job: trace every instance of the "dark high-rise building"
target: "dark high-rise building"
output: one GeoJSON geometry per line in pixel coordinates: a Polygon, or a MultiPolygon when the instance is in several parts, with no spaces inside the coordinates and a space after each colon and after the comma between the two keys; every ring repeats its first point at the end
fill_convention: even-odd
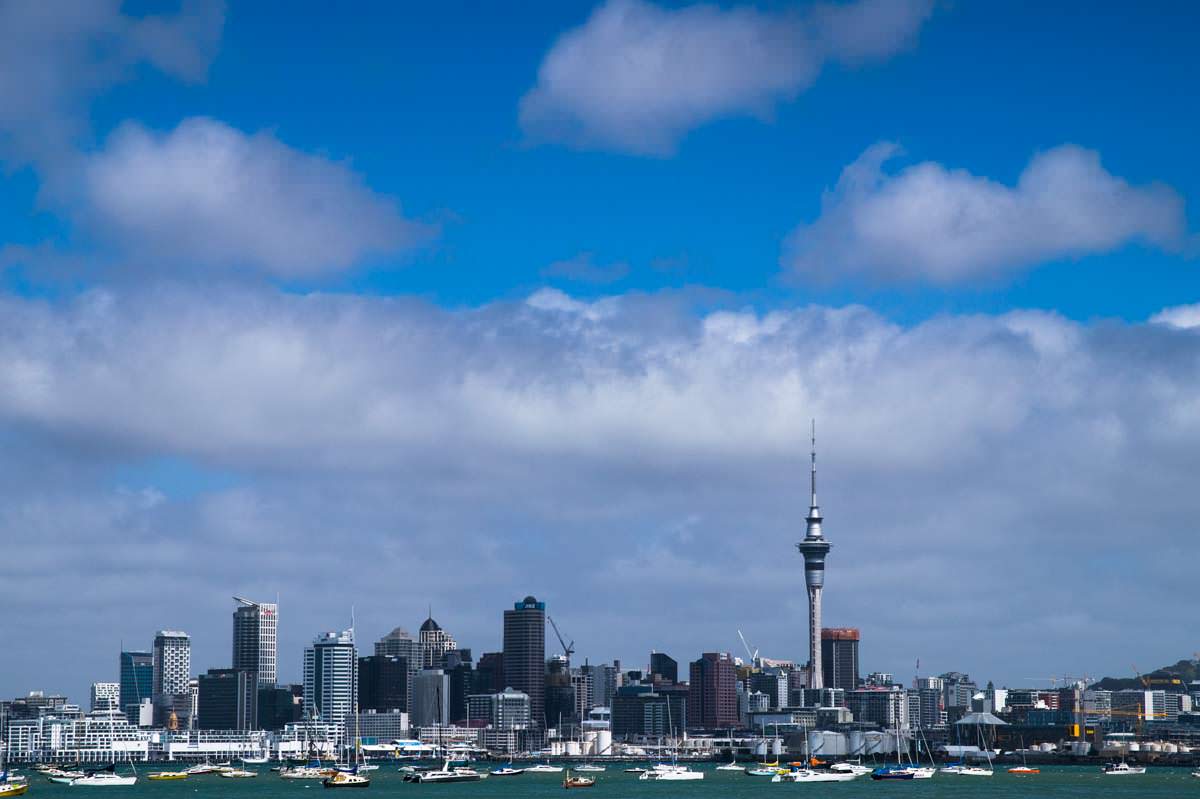
{"type": "Polygon", "coordinates": [[[449,679],[449,718],[453,723],[466,722],[468,718],[468,697],[475,692],[476,679],[471,650],[460,648],[447,653],[444,658],[449,679]]]}
{"type": "Polygon", "coordinates": [[[144,699],[153,699],[153,657],[150,651],[121,651],[120,656],[120,696],[119,701],[120,709],[125,712],[130,722],[136,725],[138,721],[137,708],[144,699]]]}
{"type": "Polygon", "coordinates": [[[637,684],[619,687],[612,699],[612,732],[615,737],[641,736],[664,737],[677,735],[688,726],[687,706],[688,702],[686,689],[678,689],[669,691],[657,690],[653,685],[637,684]]]}
{"type": "Polygon", "coordinates": [[[257,708],[258,690],[257,676],[254,672],[235,669],[212,669],[197,678],[198,686],[196,728],[211,730],[258,730],[257,708]]]}
{"type": "Polygon", "coordinates": [[[678,666],[676,661],[664,653],[652,652],[650,659],[650,671],[651,675],[658,675],[660,681],[672,683],[678,683],[678,666]]]}
{"type": "Polygon", "coordinates": [[[286,724],[302,721],[303,699],[303,685],[294,684],[290,685],[258,689],[258,727],[263,730],[274,731],[282,730],[286,724]]]}
{"type": "Polygon", "coordinates": [[[513,609],[504,611],[503,648],[503,661],[506,686],[527,694],[530,698],[532,724],[538,728],[545,728],[545,633],[546,605],[530,595],[515,604],[513,609]]]}
{"type": "Polygon", "coordinates": [[[561,729],[565,726],[571,726],[576,720],[576,690],[571,680],[568,660],[563,656],[555,656],[546,661],[545,682],[545,708],[546,726],[561,729]]]}
{"type": "Polygon", "coordinates": [[[858,688],[859,676],[859,650],[860,634],[857,628],[827,628],[821,630],[821,637],[823,680],[825,688],[839,688],[848,691],[858,688]]]}
{"type": "Polygon", "coordinates": [[[688,726],[697,729],[715,730],[738,726],[739,719],[735,670],[732,657],[727,653],[704,653],[701,658],[690,663],[690,689],[688,697],[688,726]]]}
{"type": "Polygon", "coordinates": [[[232,658],[232,668],[256,673],[260,687],[272,687],[276,684],[277,670],[277,605],[273,603],[259,603],[239,597],[233,597],[239,604],[233,615],[232,658]]]}
{"type": "Polygon", "coordinates": [[[473,693],[480,694],[495,694],[503,691],[506,686],[505,680],[503,654],[499,652],[488,652],[482,654],[475,668],[473,693]]]}
{"type": "Polygon", "coordinates": [[[409,668],[406,658],[383,654],[359,658],[358,701],[360,712],[371,710],[382,712],[395,710],[407,712],[409,691],[409,668]]]}

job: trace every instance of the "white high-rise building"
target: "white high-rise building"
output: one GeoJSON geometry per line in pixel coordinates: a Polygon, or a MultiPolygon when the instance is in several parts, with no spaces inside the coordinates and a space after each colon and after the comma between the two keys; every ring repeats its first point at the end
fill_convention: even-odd
{"type": "Polygon", "coordinates": [[[153,647],[152,680],[153,692],[156,696],[163,694],[182,694],[188,691],[190,676],[190,636],[185,632],[169,630],[160,630],[155,637],[153,647]]]}
{"type": "Polygon", "coordinates": [[[91,685],[91,708],[92,712],[114,710],[118,708],[120,701],[120,683],[108,682],[96,682],[91,685]]]}
{"type": "Polygon", "coordinates": [[[441,628],[435,620],[430,615],[419,629],[420,642],[423,648],[423,667],[427,669],[436,669],[443,668],[445,655],[451,651],[457,649],[457,643],[449,633],[441,628]]]}
{"type": "Polygon", "coordinates": [[[307,719],[318,719],[326,723],[341,724],[346,715],[355,711],[357,704],[358,682],[358,664],[353,629],[340,632],[329,632],[318,635],[311,646],[304,651],[304,711],[307,719]]]}
{"type": "Polygon", "coordinates": [[[233,597],[239,604],[233,615],[233,635],[232,668],[256,672],[258,687],[275,687],[277,680],[277,642],[278,608],[275,603],[260,603],[239,597],[233,597]]]}

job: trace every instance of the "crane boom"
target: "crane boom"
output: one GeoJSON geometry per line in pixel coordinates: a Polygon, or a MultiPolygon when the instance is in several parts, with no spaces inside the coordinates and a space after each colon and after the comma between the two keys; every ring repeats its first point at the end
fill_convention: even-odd
{"type": "Polygon", "coordinates": [[[571,657],[575,652],[573,639],[568,645],[552,617],[547,614],[547,620],[551,625],[554,632],[558,640],[564,651],[565,655],[569,663],[571,657]]]}

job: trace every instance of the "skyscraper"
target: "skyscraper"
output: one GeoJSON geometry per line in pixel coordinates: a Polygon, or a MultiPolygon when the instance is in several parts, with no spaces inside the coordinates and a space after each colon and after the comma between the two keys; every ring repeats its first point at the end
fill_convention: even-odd
{"type": "Polygon", "coordinates": [[[318,635],[304,653],[304,714],[306,718],[316,718],[329,723],[344,723],[345,714],[354,712],[358,689],[358,666],[353,629],[340,632],[328,632],[318,635]]]}
{"type": "Polygon", "coordinates": [[[239,597],[233,597],[239,604],[233,615],[232,668],[256,673],[258,687],[275,687],[277,678],[277,605],[273,603],[259,603],[239,597]]]}
{"type": "Polygon", "coordinates": [[[824,688],[840,688],[848,691],[858,688],[859,670],[859,650],[860,634],[857,628],[830,628],[821,630],[822,659],[824,688]]]}
{"type": "Polygon", "coordinates": [[[97,682],[92,684],[90,698],[92,711],[108,711],[120,709],[120,683],[97,682]]]}
{"type": "Polygon", "coordinates": [[[152,690],[155,695],[168,694],[173,695],[184,694],[188,692],[190,677],[190,638],[186,632],[168,630],[161,630],[155,636],[152,655],[152,690]]]}
{"type": "Polygon", "coordinates": [[[443,668],[445,655],[449,652],[457,648],[457,644],[451,635],[440,627],[430,614],[419,630],[419,639],[424,651],[424,658],[423,667],[427,669],[443,668]]]}
{"type": "Polygon", "coordinates": [[[198,677],[197,711],[195,725],[197,729],[214,730],[252,730],[258,728],[258,685],[254,672],[241,669],[212,669],[198,677]]]}
{"type": "Polygon", "coordinates": [[[727,653],[703,653],[701,658],[690,663],[690,690],[688,696],[687,723],[689,727],[712,730],[738,726],[739,722],[736,681],[736,674],[732,657],[727,653]]]}
{"type": "Polygon", "coordinates": [[[513,609],[503,611],[503,658],[505,682],[507,686],[530,696],[531,724],[537,728],[544,728],[545,724],[545,631],[546,605],[530,595],[515,604],[513,609]]]}
{"type": "Polygon", "coordinates": [[[121,651],[120,656],[120,697],[119,702],[121,710],[125,712],[131,723],[138,724],[138,707],[144,700],[153,698],[153,657],[151,652],[143,651],[121,651]]]}
{"type": "Polygon", "coordinates": [[[416,674],[422,669],[425,661],[424,645],[414,638],[403,628],[397,627],[374,644],[374,654],[404,658],[407,664],[408,670],[406,708],[412,708],[412,688],[416,674]]]}
{"type": "Polygon", "coordinates": [[[380,712],[386,712],[395,710],[408,712],[409,680],[409,668],[405,658],[391,655],[374,655],[367,657],[359,658],[359,711],[374,710],[380,712]]]}
{"type": "Polygon", "coordinates": [[[658,675],[662,681],[673,683],[678,682],[678,666],[676,661],[664,653],[656,652],[652,652],[650,659],[650,672],[651,676],[658,675]]]}
{"type": "Polygon", "coordinates": [[[448,675],[441,669],[425,669],[416,675],[413,688],[413,703],[410,715],[411,724],[416,727],[423,727],[449,724],[449,696],[450,688],[448,675]]]}
{"type": "Polygon", "coordinates": [[[825,558],[832,545],[824,539],[821,525],[822,519],[817,502],[816,486],[815,420],[813,426],[811,460],[811,499],[809,512],[806,518],[806,536],[797,546],[805,560],[805,577],[809,606],[809,688],[815,689],[824,688],[821,643],[821,605],[824,580],[825,558]]]}

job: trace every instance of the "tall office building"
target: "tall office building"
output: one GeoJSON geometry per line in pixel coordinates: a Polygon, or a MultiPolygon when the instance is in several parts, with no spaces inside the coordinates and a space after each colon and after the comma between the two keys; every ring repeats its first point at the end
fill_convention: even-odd
{"type": "Polygon", "coordinates": [[[485,694],[473,694],[467,698],[469,718],[471,722],[484,722],[499,730],[521,730],[528,729],[530,725],[530,706],[529,697],[521,692],[509,690],[485,694]]]}
{"type": "Polygon", "coordinates": [[[138,724],[138,708],[144,700],[153,699],[153,657],[150,651],[121,651],[119,665],[120,683],[120,694],[119,701],[121,710],[126,713],[130,723],[138,724]]]}
{"type": "Polygon", "coordinates": [[[620,672],[620,666],[619,661],[612,664],[585,664],[581,669],[590,676],[592,707],[611,707],[618,687],[618,679],[620,672]]]}
{"type": "Polygon", "coordinates": [[[304,714],[307,719],[316,718],[328,723],[342,724],[345,715],[354,711],[358,692],[358,664],[353,629],[340,632],[328,632],[318,635],[304,653],[304,714]]]}
{"type": "Polygon", "coordinates": [[[544,728],[546,724],[545,709],[545,634],[546,604],[529,595],[509,610],[505,610],[503,616],[503,659],[506,686],[529,695],[532,724],[535,728],[544,728]]]}
{"type": "Polygon", "coordinates": [[[444,668],[446,654],[458,648],[457,644],[451,635],[440,627],[430,614],[426,620],[419,629],[419,638],[424,654],[423,667],[427,669],[438,668],[444,668]]]}
{"type": "Polygon", "coordinates": [[[407,694],[406,702],[408,708],[412,708],[412,687],[416,674],[422,670],[425,659],[425,647],[420,641],[416,640],[403,628],[397,627],[374,644],[374,654],[404,658],[408,667],[407,694]]]}
{"type": "Polygon", "coordinates": [[[233,614],[232,668],[256,673],[259,687],[275,687],[277,678],[277,605],[273,603],[259,603],[239,597],[233,597],[239,604],[233,614]]]}
{"type": "Polygon", "coordinates": [[[824,688],[839,688],[849,691],[857,688],[859,680],[859,652],[860,634],[857,628],[830,628],[821,630],[822,661],[824,688]]]}
{"type": "Polygon", "coordinates": [[[197,678],[197,702],[195,728],[209,730],[239,730],[246,731],[258,729],[257,707],[259,694],[257,677],[254,672],[241,669],[212,669],[197,678]]]}
{"type": "Polygon", "coordinates": [[[450,689],[449,676],[441,669],[425,669],[416,675],[413,688],[413,706],[410,715],[411,722],[416,728],[449,724],[449,709],[450,689]]]}
{"type": "Polygon", "coordinates": [[[824,687],[824,673],[822,663],[821,636],[822,622],[821,616],[825,566],[825,558],[831,547],[830,543],[823,538],[821,513],[817,503],[816,483],[815,428],[815,420],[813,426],[811,461],[811,501],[806,523],[806,536],[797,546],[805,560],[805,576],[809,608],[809,689],[819,689],[824,687]]]}
{"type": "Polygon", "coordinates": [[[690,663],[690,690],[688,696],[688,726],[700,729],[715,730],[739,726],[736,674],[732,657],[727,653],[703,653],[700,659],[690,663]]]}
{"type": "Polygon", "coordinates": [[[503,661],[503,653],[497,652],[485,652],[481,656],[476,666],[473,678],[473,694],[493,694],[503,691],[506,686],[503,661]]]}
{"type": "Polygon", "coordinates": [[[161,630],[155,636],[152,655],[152,690],[156,696],[165,694],[172,695],[184,694],[188,692],[190,677],[190,638],[186,632],[167,630],[161,630]]]}
{"type": "Polygon", "coordinates": [[[664,653],[652,652],[650,659],[650,672],[652,676],[658,675],[662,681],[673,683],[678,682],[678,666],[676,661],[664,653]]]}
{"type": "Polygon", "coordinates": [[[397,711],[409,712],[409,670],[407,661],[404,657],[385,655],[373,655],[359,659],[359,707],[361,711],[373,710],[378,712],[397,711]]]}

